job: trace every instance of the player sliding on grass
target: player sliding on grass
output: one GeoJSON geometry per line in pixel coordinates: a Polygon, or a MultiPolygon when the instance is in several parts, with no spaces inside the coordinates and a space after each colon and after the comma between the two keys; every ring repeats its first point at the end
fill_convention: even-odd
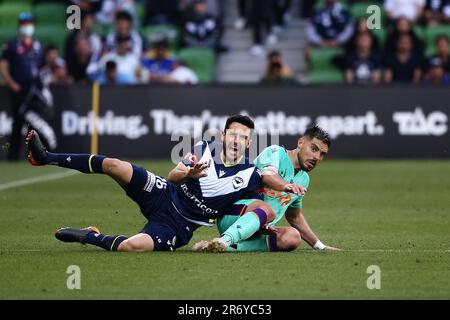
{"type": "MultiPolygon", "coordinates": [[[[141,232],[129,238],[120,235],[112,236],[101,234],[95,226],[82,229],[62,228],[55,233],[56,238],[65,242],[77,242],[95,245],[111,251],[130,251],[134,252],[153,251],[171,251],[188,243],[194,231],[200,226],[213,226],[209,221],[234,212],[233,205],[237,200],[245,198],[258,198],[258,191],[262,185],[261,176],[255,166],[247,161],[244,155],[250,143],[251,131],[254,127],[253,121],[245,116],[237,115],[228,118],[221,137],[222,144],[203,141],[195,146],[192,153],[187,155],[169,174],[169,182],[140,167],[127,162],[98,155],[80,154],[60,154],[47,152],[35,131],[30,131],[27,137],[28,154],[29,160],[33,165],[54,165],[77,170],[84,173],[98,173],[108,175],[121,185],[128,196],[138,204],[142,213],[149,220],[141,232]]],[[[250,215],[261,226],[274,219],[275,215],[271,206],[258,199],[244,216],[250,215]]],[[[300,193],[299,187],[292,184],[283,184],[281,190],[290,190],[300,193]]]]}
{"type": "MultiPolygon", "coordinates": [[[[298,195],[286,192],[275,191],[264,183],[264,201],[271,205],[276,213],[276,218],[261,230],[249,225],[248,218],[244,216],[228,215],[218,219],[217,223],[219,231],[222,236],[211,241],[201,241],[194,245],[193,251],[215,252],[230,251],[290,251],[296,249],[303,238],[312,247],[319,250],[339,250],[339,249],[322,244],[310,227],[302,212],[302,202],[304,193],[298,195]],[[285,215],[291,227],[275,227],[276,223],[285,215]]],[[[272,187],[274,181],[278,180],[280,184],[290,182],[305,188],[309,187],[309,172],[315,168],[325,157],[331,144],[329,135],[316,125],[307,129],[303,137],[298,140],[297,148],[293,150],[287,150],[282,147],[275,145],[265,148],[255,160],[255,164],[262,172],[263,177],[272,176],[272,187]]],[[[244,212],[246,208],[255,206],[252,199],[238,201],[236,205],[240,206],[244,212]]]]}

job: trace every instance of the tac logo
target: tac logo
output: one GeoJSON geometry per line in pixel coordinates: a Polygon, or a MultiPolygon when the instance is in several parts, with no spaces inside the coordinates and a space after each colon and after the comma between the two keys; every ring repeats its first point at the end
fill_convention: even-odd
{"type": "Polygon", "coordinates": [[[400,135],[421,135],[425,136],[429,135],[434,136],[441,136],[447,133],[448,129],[448,118],[446,114],[440,111],[434,111],[426,115],[420,107],[417,107],[414,112],[395,112],[393,115],[393,121],[398,123],[398,129],[400,135]]]}
{"type": "Polygon", "coordinates": [[[241,177],[237,176],[232,180],[233,186],[236,190],[242,188],[242,187],[244,183],[244,179],[241,177]]]}

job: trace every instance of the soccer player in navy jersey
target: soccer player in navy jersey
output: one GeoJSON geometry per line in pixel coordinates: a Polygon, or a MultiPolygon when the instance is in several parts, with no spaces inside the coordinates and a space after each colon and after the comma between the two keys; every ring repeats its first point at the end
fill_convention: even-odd
{"type": "MultiPolygon", "coordinates": [[[[245,198],[261,198],[262,179],[258,170],[244,155],[251,141],[251,130],[255,128],[253,122],[248,116],[236,115],[227,119],[224,131],[221,136],[222,144],[215,142],[201,141],[193,149],[169,174],[168,181],[140,167],[127,162],[99,155],[50,153],[45,148],[34,130],[30,131],[27,137],[28,157],[31,165],[54,165],[77,170],[84,173],[99,173],[108,175],[118,183],[129,197],[137,203],[141,211],[148,221],[139,233],[129,238],[121,235],[112,236],[103,234],[94,226],[81,229],[71,228],[61,228],[55,233],[56,238],[65,242],[76,242],[95,245],[110,251],[145,252],[152,251],[172,251],[188,243],[198,226],[212,226],[213,220],[226,215],[243,215],[247,217],[249,226],[260,228],[274,219],[275,214],[271,206],[260,200],[247,207],[245,213],[234,209],[243,207],[233,205],[237,200],[245,198]]],[[[298,186],[286,183],[281,186],[282,190],[298,191],[298,186]]]]}

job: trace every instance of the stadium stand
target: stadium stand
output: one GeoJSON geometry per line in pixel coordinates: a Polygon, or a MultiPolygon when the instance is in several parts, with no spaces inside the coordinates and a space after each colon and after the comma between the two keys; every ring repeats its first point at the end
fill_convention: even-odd
{"type": "Polygon", "coordinates": [[[185,48],[178,51],[177,58],[184,61],[190,68],[194,70],[198,77],[200,83],[211,83],[214,78],[214,52],[212,49],[202,48],[185,48]]]}
{"type": "MultiPolygon", "coordinates": [[[[273,17],[274,21],[282,26],[272,24],[272,34],[276,35],[277,42],[262,44],[264,52],[260,57],[252,56],[250,50],[253,44],[251,28],[249,24],[249,9],[243,17],[239,9],[237,0],[226,1],[225,7],[221,9],[224,30],[223,42],[230,50],[224,53],[219,51],[200,48],[183,48],[183,25],[181,21],[158,24],[148,16],[150,8],[147,0],[135,0],[133,10],[138,20],[134,24],[144,41],[146,51],[162,38],[168,40],[170,52],[183,61],[199,76],[200,83],[227,82],[257,83],[264,72],[266,53],[272,50],[278,50],[292,69],[296,80],[301,83],[321,84],[319,83],[334,84],[343,83],[344,73],[342,63],[349,48],[344,44],[323,48],[315,47],[310,49],[310,55],[306,60],[302,53],[306,45],[306,25],[312,14],[306,16],[299,9],[304,7],[304,0],[292,0],[290,8],[286,8],[283,17],[273,17]],[[235,22],[239,19],[245,22],[237,28],[235,22]]],[[[57,47],[60,55],[64,57],[64,43],[69,33],[65,26],[67,5],[71,2],[44,0],[39,1],[27,0],[18,0],[12,1],[0,0],[0,46],[17,34],[17,17],[22,12],[32,12],[35,18],[36,28],[35,36],[46,46],[51,44],[57,47]]],[[[377,49],[383,52],[392,25],[388,22],[384,7],[385,1],[375,1],[337,0],[351,15],[353,21],[368,17],[367,6],[376,4],[380,7],[382,28],[370,30],[377,40],[377,49]]],[[[412,25],[414,33],[424,46],[422,54],[425,59],[435,55],[435,38],[440,35],[450,35],[450,23],[428,24],[424,16],[412,25]]],[[[96,23],[92,29],[105,41],[107,35],[114,29],[114,25],[96,23]]],[[[312,10],[316,10],[324,5],[327,0],[310,0],[312,10]]],[[[190,6],[186,7],[179,14],[181,18],[190,6]]],[[[208,5],[217,1],[209,0],[208,5]]]]}

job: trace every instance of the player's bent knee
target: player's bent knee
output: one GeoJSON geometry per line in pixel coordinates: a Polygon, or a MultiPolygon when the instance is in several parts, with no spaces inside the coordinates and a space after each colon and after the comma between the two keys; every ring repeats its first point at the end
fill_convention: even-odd
{"type": "Polygon", "coordinates": [[[279,251],[292,251],[299,247],[299,246],[301,242],[301,235],[300,233],[297,229],[290,227],[286,228],[279,228],[282,229],[282,230],[277,237],[277,246],[279,251]]]}
{"type": "Polygon", "coordinates": [[[104,158],[102,166],[103,172],[113,178],[118,182],[123,185],[129,183],[131,179],[133,172],[132,165],[128,162],[113,158],[104,158]]]}
{"type": "Polygon", "coordinates": [[[271,222],[272,221],[276,218],[276,214],[274,210],[271,205],[261,200],[255,200],[247,210],[247,211],[251,211],[257,208],[261,209],[266,213],[267,217],[267,222],[271,222]]]}
{"type": "Polygon", "coordinates": [[[146,235],[139,234],[124,241],[119,245],[118,250],[118,251],[123,252],[148,252],[153,251],[153,241],[150,236],[146,235]]]}
{"type": "Polygon", "coordinates": [[[105,158],[103,161],[102,166],[103,172],[107,174],[111,174],[115,172],[116,171],[118,171],[121,165],[121,161],[119,159],[111,158],[105,158]]]}

